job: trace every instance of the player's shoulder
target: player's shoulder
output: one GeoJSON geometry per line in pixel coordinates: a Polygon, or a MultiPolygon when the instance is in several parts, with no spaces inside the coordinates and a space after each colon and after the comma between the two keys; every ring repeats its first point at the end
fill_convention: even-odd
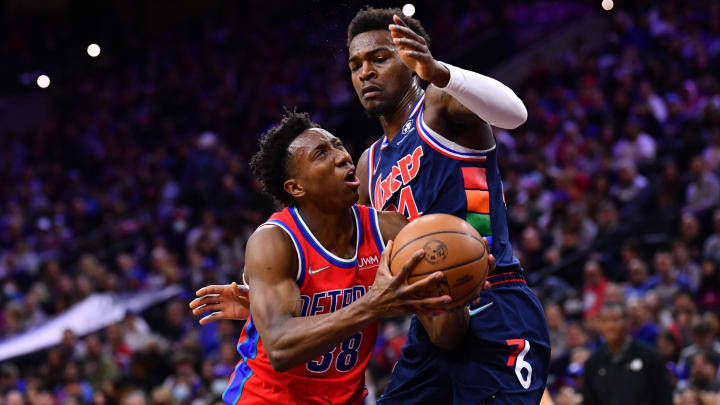
{"type": "Polygon", "coordinates": [[[268,253],[271,251],[274,253],[292,252],[293,248],[293,242],[289,233],[292,230],[280,228],[281,226],[272,222],[267,222],[258,227],[250,236],[247,243],[247,247],[248,253],[253,253],[257,252],[268,253]]]}
{"type": "Polygon", "coordinates": [[[257,228],[249,238],[246,247],[246,259],[245,272],[249,274],[250,278],[258,274],[263,274],[270,277],[293,277],[297,268],[297,262],[298,258],[293,241],[287,231],[271,223],[266,223],[257,228]]]}
{"type": "Polygon", "coordinates": [[[383,240],[387,241],[395,238],[400,231],[408,222],[407,218],[403,215],[394,211],[377,211],[378,219],[378,223],[383,240]]]}

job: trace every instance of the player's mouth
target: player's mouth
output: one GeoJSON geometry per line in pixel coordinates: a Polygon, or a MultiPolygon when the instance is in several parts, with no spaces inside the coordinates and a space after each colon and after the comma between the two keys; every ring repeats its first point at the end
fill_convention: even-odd
{"type": "Polygon", "coordinates": [[[366,100],[377,97],[382,93],[382,89],[378,86],[371,84],[369,84],[365,86],[361,90],[363,98],[366,100]]]}
{"type": "Polygon", "coordinates": [[[360,180],[358,178],[355,174],[355,168],[353,167],[346,172],[344,179],[344,183],[350,187],[353,188],[358,188],[360,184],[360,180]]]}

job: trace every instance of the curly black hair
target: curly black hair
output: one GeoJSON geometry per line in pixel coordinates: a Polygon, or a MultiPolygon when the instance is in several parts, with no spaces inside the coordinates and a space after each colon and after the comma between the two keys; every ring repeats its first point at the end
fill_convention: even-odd
{"type": "Polygon", "coordinates": [[[286,110],[280,123],[270,129],[262,135],[259,142],[261,149],[251,158],[250,167],[263,186],[264,191],[286,206],[292,204],[295,200],[284,190],[284,184],[288,176],[288,164],[291,158],[287,148],[301,133],[310,128],[319,128],[318,124],[312,121],[308,113],[286,110]]]}
{"type": "Polygon", "coordinates": [[[424,38],[429,48],[430,44],[430,38],[419,20],[404,15],[401,9],[397,8],[375,8],[367,6],[359,11],[349,23],[347,31],[347,45],[349,46],[354,37],[364,32],[376,30],[387,30],[390,24],[394,24],[393,15],[397,15],[402,18],[406,25],[416,33],[424,38]]]}

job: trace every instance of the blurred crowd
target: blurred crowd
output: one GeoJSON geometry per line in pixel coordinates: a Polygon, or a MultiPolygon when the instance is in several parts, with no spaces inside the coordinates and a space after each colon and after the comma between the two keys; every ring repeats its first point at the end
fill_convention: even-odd
{"type": "MultiPolygon", "coordinates": [[[[186,306],[198,287],[241,279],[246,238],[276,207],[261,191],[246,165],[258,134],[279,118],[283,106],[298,106],[345,141],[355,157],[382,132],[360,112],[348,78],[344,26],[361,4],[330,13],[295,13],[289,1],[285,13],[254,8],[207,19],[190,31],[180,24],[159,34],[108,23],[120,45],[91,64],[58,62],[63,82],[46,89],[54,112],[29,132],[0,132],[0,216],[0,335],[3,339],[27,331],[96,292],[138,292],[179,284],[187,293],[86,337],[66,329],[59,346],[0,363],[0,402],[8,404],[184,404],[217,402],[238,359],[234,346],[242,324],[223,320],[200,328],[186,306]]],[[[720,392],[719,365],[720,253],[720,5],[710,0],[690,1],[643,2],[630,9],[618,4],[609,16],[610,28],[602,49],[587,49],[579,42],[552,63],[538,59],[518,92],[529,110],[529,122],[513,132],[497,131],[513,247],[545,305],[552,341],[551,390],[559,404],[577,404],[585,361],[602,342],[596,315],[605,302],[626,303],[632,336],[658,349],[673,376],[678,404],[694,404],[720,392]]],[[[449,3],[435,12],[422,14],[423,2],[416,3],[438,58],[459,43],[513,33],[500,44],[507,53],[537,42],[566,22],[590,13],[591,5],[559,1],[449,3]]],[[[405,341],[405,320],[384,320],[367,381],[372,391],[381,391],[405,341]]],[[[13,62],[25,66],[34,48],[60,46],[30,26],[11,31],[2,47],[3,56],[22,56],[13,62]]]]}

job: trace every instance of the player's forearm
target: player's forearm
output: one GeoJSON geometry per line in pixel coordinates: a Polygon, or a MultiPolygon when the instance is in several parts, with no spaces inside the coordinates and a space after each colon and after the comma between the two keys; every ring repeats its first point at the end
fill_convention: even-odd
{"type": "Polygon", "coordinates": [[[453,312],[435,316],[421,315],[417,315],[433,344],[444,349],[452,349],[458,346],[461,342],[466,332],[469,322],[469,310],[466,306],[465,308],[453,312]]]}
{"type": "Polygon", "coordinates": [[[279,322],[262,338],[271,364],[275,370],[282,372],[314,359],[331,350],[354,333],[362,329],[378,316],[362,298],[354,303],[332,313],[303,317],[291,317],[279,322]]]}
{"type": "Polygon", "coordinates": [[[456,67],[445,63],[441,63],[445,68],[439,69],[433,77],[433,84],[452,96],[460,103],[479,117],[491,124],[500,128],[513,129],[524,123],[527,118],[527,111],[524,105],[517,95],[507,86],[495,79],[478,73],[456,67]]]}

